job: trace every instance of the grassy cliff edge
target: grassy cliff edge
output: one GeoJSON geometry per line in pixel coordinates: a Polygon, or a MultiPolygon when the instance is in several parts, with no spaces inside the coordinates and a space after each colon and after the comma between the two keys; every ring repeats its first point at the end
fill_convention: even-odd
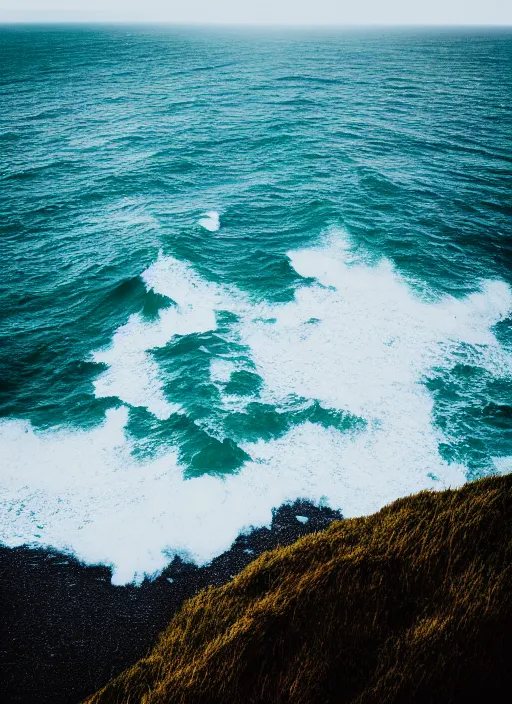
{"type": "Polygon", "coordinates": [[[183,605],[148,656],[110,682],[106,687],[85,701],[89,704],[175,704],[239,703],[298,704],[416,702],[499,702],[512,684],[512,667],[506,653],[512,650],[512,529],[512,476],[486,478],[453,491],[425,492],[399,500],[372,516],[336,522],[324,531],[306,536],[290,546],[265,553],[225,586],[205,590],[183,605]]]}

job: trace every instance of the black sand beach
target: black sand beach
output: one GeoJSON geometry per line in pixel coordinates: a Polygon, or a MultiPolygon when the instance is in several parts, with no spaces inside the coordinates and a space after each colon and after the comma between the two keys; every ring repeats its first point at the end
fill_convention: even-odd
{"type": "Polygon", "coordinates": [[[0,680],[2,684],[2,700],[10,704],[76,704],[105,684],[115,675],[144,655],[183,601],[207,586],[223,584],[264,551],[292,542],[301,536],[324,528],[333,520],[341,518],[340,513],[326,508],[317,508],[306,502],[297,501],[292,506],[286,505],[275,511],[271,527],[258,529],[237,539],[231,548],[208,565],[200,568],[176,558],[157,579],[138,586],[112,586],[110,569],[103,566],[85,566],[70,556],[50,550],[0,547],[0,602],[2,606],[2,634],[0,640],[0,680]],[[297,515],[307,517],[307,522],[298,521],[297,515]]]}

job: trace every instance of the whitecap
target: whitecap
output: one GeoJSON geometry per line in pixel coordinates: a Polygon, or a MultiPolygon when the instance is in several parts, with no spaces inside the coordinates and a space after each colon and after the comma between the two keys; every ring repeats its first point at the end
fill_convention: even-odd
{"type": "Polygon", "coordinates": [[[218,230],[220,226],[220,214],[216,211],[209,211],[205,213],[205,217],[201,218],[198,222],[198,224],[209,231],[213,232],[218,230]]]}
{"type": "Polygon", "coordinates": [[[160,419],[168,418],[172,413],[181,412],[181,405],[167,401],[163,390],[164,382],[159,367],[150,350],[164,347],[174,336],[205,332],[216,329],[215,312],[230,295],[224,289],[204,280],[186,263],[161,253],[156,262],[141,275],[147,289],[165,296],[173,301],[176,305],[160,310],[157,319],[149,323],[139,314],[132,315],[126,324],[116,330],[109,347],[92,352],[92,360],[105,364],[107,368],[94,382],[95,396],[100,397],[115,397],[133,406],[143,406],[160,419]]]}
{"type": "MultiPolygon", "coordinates": [[[[189,264],[163,255],[142,275],[147,287],[170,298],[175,305],[160,311],[157,320],[150,323],[135,315],[115,333],[110,347],[94,352],[94,358],[108,366],[95,383],[96,395],[115,395],[128,405],[143,406],[160,419],[177,410],[164,395],[164,380],[150,350],[166,344],[174,336],[217,329],[216,311],[231,311],[238,317],[232,333],[249,351],[253,368],[263,381],[260,398],[280,409],[320,402],[323,407],[347,412],[366,420],[365,428],[349,432],[305,421],[277,439],[242,444],[250,458],[235,475],[185,478],[176,448],[165,448],[155,460],[137,461],[125,429],[128,407],[109,411],[102,426],[88,431],[36,432],[30,425],[14,420],[0,422],[2,511],[0,539],[9,546],[31,543],[70,551],[86,562],[100,562],[114,566],[113,582],[124,583],[160,571],[174,554],[186,555],[202,564],[229,547],[239,533],[253,526],[270,525],[273,508],[299,498],[340,509],[345,517],[367,515],[399,497],[424,489],[460,486],[466,479],[466,467],[443,460],[438,445],[447,440],[433,422],[433,399],[423,382],[432,369],[449,369],[465,358],[499,376],[512,375],[512,357],[500,344],[491,328],[512,309],[512,291],[501,281],[482,282],[480,291],[464,298],[422,299],[386,259],[374,265],[356,258],[346,241],[335,233],[319,246],[289,253],[290,263],[301,276],[313,278],[317,283],[298,287],[293,302],[253,306],[240,292],[204,280],[189,264]]],[[[231,399],[222,391],[239,361],[212,357],[210,374],[227,408],[231,399]]],[[[511,458],[494,458],[497,472],[511,471],[511,458]]]]}

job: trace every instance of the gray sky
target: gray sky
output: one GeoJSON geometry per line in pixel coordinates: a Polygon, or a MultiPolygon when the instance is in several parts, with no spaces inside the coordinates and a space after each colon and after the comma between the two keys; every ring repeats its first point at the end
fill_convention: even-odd
{"type": "Polygon", "coordinates": [[[289,24],[512,24],[512,0],[0,0],[0,21],[164,21],[182,23],[264,23],[289,24]]]}

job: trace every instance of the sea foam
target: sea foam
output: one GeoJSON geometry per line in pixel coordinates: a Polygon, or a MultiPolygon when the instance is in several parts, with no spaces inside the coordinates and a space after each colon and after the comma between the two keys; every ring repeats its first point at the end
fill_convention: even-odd
{"type": "Polygon", "coordinates": [[[218,230],[220,226],[220,216],[218,212],[214,211],[209,211],[205,213],[205,216],[198,221],[198,224],[209,231],[213,232],[218,230]]]}
{"type": "Polygon", "coordinates": [[[116,331],[109,348],[92,352],[93,361],[105,363],[108,367],[94,383],[96,397],[115,396],[129,405],[145,407],[158,418],[166,419],[174,412],[180,412],[181,406],[169,403],[163,394],[163,381],[158,366],[151,355],[150,350],[163,347],[176,335],[186,335],[216,329],[215,310],[222,306],[227,294],[222,288],[206,281],[196,274],[190,266],[174,258],[160,255],[155,263],[144,272],[142,277],[147,288],[170,299],[173,305],[160,311],[158,318],[152,323],[145,321],[140,314],[132,315],[127,323],[116,331]]]}
{"type": "MultiPolygon", "coordinates": [[[[0,425],[0,441],[3,447],[1,540],[9,546],[30,543],[70,551],[89,563],[100,562],[114,566],[113,581],[121,584],[159,571],[177,553],[203,564],[229,547],[239,532],[271,522],[271,509],[299,497],[341,509],[346,517],[369,514],[396,498],[422,489],[454,487],[466,481],[465,467],[442,460],[438,447],[445,439],[432,420],[433,400],[423,382],[433,368],[449,369],[465,358],[499,376],[512,375],[512,358],[493,335],[492,326],[512,309],[512,291],[501,281],[482,282],[480,291],[462,299],[420,297],[386,259],[374,264],[356,260],[347,238],[333,232],[319,246],[289,253],[290,262],[299,275],[315,281],[298,287],[292,303],[253,305],[242,292],[206,281],[188,264],[162,255],[143,275],[145,285],[173,301],[152,323],[136,315],[115,332],[110,347],[92,354],[108,366],[94,384],[97,396],[116,396],[126,405],[108,412],[102,426],[88,431],[35,432],[27,423],[9,419],[0,425]],[[167,344],[174,336],[216,330],[218,311],[236,312],[233,334],[248,348],[253,367],[264,382],[258,398],[279,408],[296,399],[315,400],[325,408],[346,411],[365,420],[364,428],[349,432],[304,421],[276,439],[243,444],[250,458],[236,474],[186,479],[175,448],[165,447],[155,460],[137,461],[126,427],[130,406],[143,406],[160,419],[187,410],[166,400],[163,376],[150,351],[167,344]]],[[[210,364],[211,380],[221,392],[239,361],[213,357],[210,364]]],[[[497,471],[509,471],[508,458],[495,458],[497,471]]],[[[241,399],[239,408],[253,399],[241,399]]]]}

